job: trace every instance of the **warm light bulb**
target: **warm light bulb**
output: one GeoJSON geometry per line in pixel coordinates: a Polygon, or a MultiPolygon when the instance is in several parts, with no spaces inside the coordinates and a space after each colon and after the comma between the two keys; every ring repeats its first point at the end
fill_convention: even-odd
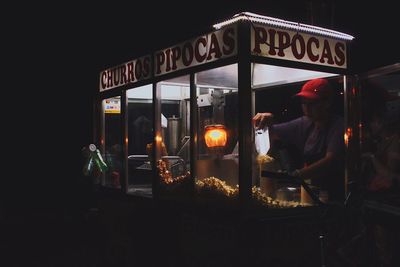
{"type": "Polygon", "coordinates": [[[222,147],[226,145],[227,139],[227,133],[225,127],[222,125],[216,124],[218,125],[209,125],[205,127],[205,140],[207,147],[222,147]]]}

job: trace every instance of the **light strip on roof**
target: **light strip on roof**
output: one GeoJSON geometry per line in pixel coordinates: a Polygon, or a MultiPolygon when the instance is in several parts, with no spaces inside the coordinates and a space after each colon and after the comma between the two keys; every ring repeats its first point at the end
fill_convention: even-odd
{"type": "Polygon", "coordinates": [[[246,20],[252,22],[260,23],[293,30],[298,31],[309,33],[322,35],[345,40],[351,40],[355,38],[350,35],[340,32],[320,27],[299,23],[293,22],[271,17],[265,16],[260,15],[248,12],[243,12],[233,16],[232,18],[219,23],[213,25],[214,29],[219,29],[226,26],[234,23],[241,20],[246,20]]]}

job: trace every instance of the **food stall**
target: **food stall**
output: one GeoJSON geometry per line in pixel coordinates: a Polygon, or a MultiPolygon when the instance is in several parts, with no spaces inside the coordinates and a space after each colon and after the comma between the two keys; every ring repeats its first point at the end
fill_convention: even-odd
{"type": "Polygon", "coordinates": [[[101,187],[134,198],[143,198],[158,202],[164,209],[172,199],[180,202],[186,208],[184,218],[186,227],[181,228],[181,243],[192,240],[193,246],[182,246],[193,261],[198,255],[194,252],[206,248],[210,256],[213,252],[251,254],[258,249],[261,262],[275,262],[277,255],[283,260],[285,241],[290,241],[292,256],[284,259],[293,263],[303,255],[315,255],[312,248],[323,251],[323,240],[318,240],[321,214],[322,194],[287,175],[288,167],[285,151],[271,152],[268,132],[255,130],[252,119],[258,112],[273,112],[278,122],[285,122],[302,115],[300,104],[293,97],[307,80],[318,78],[326,78],[335,89],[334,112],[344,117],[344,140],[346,147],[346,161],[343,166],[343,190],[347,190],[347,181],[352,179],[351,158],[357,144],[353,139],[357,130],[358,115],[350,112],[356,93],[352,88],[354,80],[347,75],[350,35],[336,31],[247,12],[243,12],[214,25],[208,33],[102,71],[99,77],[99,93],[97,97],[95,130],[99,147],[108,168],[99,180],[101,187]],[[263,243],[263,237],[273,242],[282,241],[277,247],[263,243]],[[270,254],[262,256],[261,249],[270,249],[270,254]],[[306,250],[300,242],[310,245],[306,250]],[[213,217],[213,224],[205,218],[213,217]],[[223,234],[214,236],[215,231],[223,234]],[[292,234],[297,236],[295,243],[292,234]],[[310,235],[316,238],[310,241],[310,235]]]}

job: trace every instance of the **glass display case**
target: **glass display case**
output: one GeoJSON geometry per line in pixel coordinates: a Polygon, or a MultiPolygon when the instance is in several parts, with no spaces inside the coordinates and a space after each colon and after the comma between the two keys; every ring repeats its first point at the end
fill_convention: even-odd
{"type": "MultiPolygon", "coordinates": [[[[132,195],[144,195],[149,197],[180,196],[255,204],[260,207],[302,207],[315,204],[316,198],[326,201],[332,197],[319,185],[309,181],[312,177],[295,177],[294,171],[301,169],[305,162],[298,157],[303,151],[294,151],[287,140],[276,141],[272,136],[274,128],[256,128],[253,119],[258,113],[273,113],[275,124],[281,124],[305,115],[302,106],[311,104],[302,103],[294,95],[310,80],[322,78],[330,83],[334,99],[330,106],[335,115],[344,118],[339,127],[342,131],[341,140],[344,144],[344,153],[348,152],[345,130],[349,121],[348,88],[352,88],[352,80],[347,76],[348,44],[354,37],[331,30],[249,13],[240,13],[221,23],[213,25],[213,31],[151,54],[100,72],[100,100],[118,99],[122,108],[113,121],[117,125],[111,126],[109,116],[99,130],[108,138],[115,134],[114,141],[105,141],[105,151],[109,150],[107,143],[117,143],[122,157],[119,178],[119,183],[123,192],[132,195]],[[108,98],[113,91],[121,93],[119,98],[108,98]],[[310,200],[309,192],[314,200],[310,200]]],[[[348,163],[344,161],[335,170],[338,183],[345,194],[347,178],[345,173],[348,163]]],[[[103,185],[112,184],[118,188],[117,175],[111,176],[103,185]]],[[[323,175],[330,177],[333,173],[328,167],[323,175]]]]}

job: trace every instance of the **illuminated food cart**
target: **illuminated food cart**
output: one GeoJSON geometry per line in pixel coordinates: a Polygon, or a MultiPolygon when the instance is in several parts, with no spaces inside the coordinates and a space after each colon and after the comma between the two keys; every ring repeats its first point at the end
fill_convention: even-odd
{"type": "Polygon", "coordinates": [[[213,188],[228,196],[237,196],[244,201],[256,193],[265,194],[266,186],[259,169],[264,160],[257,155],[254,143],[255,133],[251,118],[258,112],[269,111],[277,115],[279,121],[286,121],[301,115],[300,105],[291,98],[308,79],[323,77],[329,79],[335,88],[338,97],[337,110],[340,115],[347,116],[346,94],[349,87],[346,71],[348,62],[348,43],[353,37],[343,33],[304,24],[291,22],[250,13],[240,13],[225,21],[214,25],[212,32],[100,72],[100,83],[101,117],[98,131],[101,150],[110,167],[100,183],[104,186],[118,188],[128,194],[140,194],[157,197],[161,187],[185,182],[192,183],[187,188],[213,188]]]}
{"type": "MultiPolygon", "coordinates": [[[[208,33],[105,70],[100,73],[97,132],[100,149],[109,167],[100,182],[103,187],[117,190],[127,195],[140,196],[161,200],[165,197],[173,197],[203,201],[213,201],[216,206],[221,203],[237,203],[240,208],[252,206],[257,209],[294,211],[303,213],[316,203],[309,200],[300,183],[265,175],[265,173],[282,173],[285,168],[282,158],[269,154],[268,148],[263,154],[255,145],[256,133],[251,120],[256,113],[268,111],[274,113],[278,122],[285,122],[301,115],[300,104],[292,97],[306,81],[316,78],[327,78],[335,90],[335,112],[344,117],[344,138],[346,153],[350,152],[355,123],[359,118],[349,112],[349,103],[354,99],[353,82],[347,75],[349,44],[353,37],[345,33],[245,12],[214,25],[212,30],[208,33]]],[[[351,156],[346,156],[347,161],[343,164],[343,189],[352,172],[347,170],[351,156]]]]}

